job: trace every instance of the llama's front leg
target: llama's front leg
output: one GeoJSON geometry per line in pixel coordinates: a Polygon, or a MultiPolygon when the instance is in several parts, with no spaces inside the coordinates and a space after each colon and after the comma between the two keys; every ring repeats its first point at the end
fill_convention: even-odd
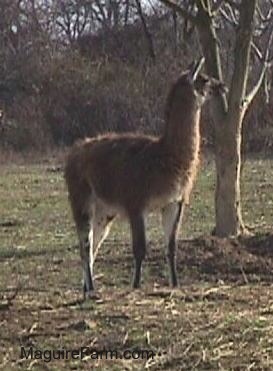
{"type": "Polygon", "coordinates": [[[180,224],[182,217],[184,206],[182,201],[178,202],[172,203],[168,205],[162,209],[162,222],[166,241],[167,249],[167,257],[169,265],[170,272],[171,284],[175,288],[178,284],[176,269],[176,252],[177,238],[180,224]]]}
{"type": "Polygon", "coordinates": [[[141,270],[142,262],[145,257],[146,251],[146,245],[145,230],[144,217],[141,215],[134,215],[130,217],[130,221],[132,238],[132,244],[135,263],[135,268],[133,282],[133,288],[139,288],[141,279],[141,270]]]}

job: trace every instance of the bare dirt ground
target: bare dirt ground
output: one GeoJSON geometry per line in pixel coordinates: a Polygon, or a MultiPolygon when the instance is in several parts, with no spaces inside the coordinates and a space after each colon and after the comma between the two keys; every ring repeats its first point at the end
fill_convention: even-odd
{"type": "MultiPolygon", "coordinates": [[[[230,240],[223,240],[207,236],[203,232],[213,226],[209,195],[204,202],[202,195],[213,187],[208,168],[194,194],[194,204],[187,213],[184,231],[179,242],[178,263],[180,288],[172,291],[168,286],[168,272],[164,256],[164,246],[157,219],[153,215],[150,221],[148,255],[145,262],[142,289],[133,291],[130,287],[133,261],[127,227],[118,222],[98,254],[95,269],[97,290],[95,299],[82,302],[81,273],[77,244],[67,203],[61,174],[39,166],[15,166],[2,168],[0,187],[1,218],[0,223],[0,368],[4,370],[145,370],[273,370],[273,236],[270,232],[271,195],[264,179],[264,175],[260,170],[258,180],[248,174],[244,185],[246,196],[256,188],[262,189],[250,204],[260,205],[262,199],[267,201],[254,211],[246,204],[245,218],[254,225],[255,233],[253,237],[230,240]],[[27,353],[31,347],[33,351],[68,350],[78,350],[82,347],[89,347],[98,352],[106,349],[117,353],[117,359],[99,359],[99,354],[86,355],[81,359],[60,359],[47,362],[49,353],[43,353],[43,359],[20,358],[22,346],[27,353]],[[144,353],[144,359],[136,359],[143,350],[154,351],[153,358],[144,353]],[[128,359],[124,357],[126,351],[139,351],[128,359]]],[[[36,358],[42,355],[36,352],[36,358]]]]}

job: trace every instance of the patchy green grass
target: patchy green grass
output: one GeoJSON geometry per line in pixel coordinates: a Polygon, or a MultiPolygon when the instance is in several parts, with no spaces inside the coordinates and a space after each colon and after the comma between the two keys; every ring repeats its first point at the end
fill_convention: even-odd
{"type": "Polygon", "coordinates": [[[0,368],[7,370],[33,369],[42,370],[87,370],[95,368],[102,370],[237,370],[273,370],[273,238],[271,234],[273,218],[273,160],[254,160],[246,163],[242,185],[243,207],[245,221],[257,234],[252,238],[236,240],[220,240],[208,236],[214,225],[214,170],[211,163],[204,165],[193,194],[191,206],[186,211],[179,245],[178,266],[181,285],[179,290],[168,289],[168,273],[164,257],[164,249],[159,217],[153,214],[148,221],[149,252],[145,264],[142,289],[133,291],[130,287],[131,275],[133,262],[127,225],[117,220],[109,237],[101,249],[95,265],[97,298],[82,303],[81,282],[81,271],[76,238],[68,204],[62,173],[47,165],[1,165],[0,173],[0,368]],[[20,359],[21,346],[39,350],[93,348],[99,351],[105,348],[116,351],[120,357],[125,350],[152,350],[155,354],[154,358],[140,360],[130,359],[102,360],[86,357],[82,359],[55,360],[50,362],[20,359]]]}

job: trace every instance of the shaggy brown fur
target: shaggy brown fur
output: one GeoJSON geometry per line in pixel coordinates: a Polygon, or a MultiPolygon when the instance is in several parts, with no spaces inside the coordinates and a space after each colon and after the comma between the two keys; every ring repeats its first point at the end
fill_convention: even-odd
{"type": "MultiPolygon", "coordinates": [[[[168,247],[172,243],[171,254],[174,261],[175,241],[183,204],[188,202],[193,183],[197,172],[200,142],[199,125],[201,107],[207,95],[214,91],[219,92],[222,86],[220,82],[202,75],[191,79],[194,73],[190,70],[182,75],[172,87],[169,94],[166,105],[166,121],[165,130],[160,138],[136,134],[109,134],[77,142],[72,148],[67,159],[65,174],[72,209],[79,235],[89,228],[87,223],[91,223],[90,229],[97,227],[91,221],[96,217],[94,209],[103,208],[109,221],[118,214],[125,215],[129,220],[131,225],[133,241],[133,249],[136,261],[136,270],[134,282],[134,288],[139,286],[141,262],[145,254],[145,235],[143,217],[145,211],[158,207],[167,209],[169,205],[181,205],[171,209],[171,230],[168,226],[168,219],[164,222],[170,230],[166,231],[168,247]]],[[[175,287],[177,283],[174,262],[170,262],[172,283],[175,287]]],[[[93,289],[92,279],[86,279],[89,273],[85,271],[85,289],[88,291],[93,289]]],[[[89,249],[88,239],[84,240],[85,249],[89,249]]],[[[90,259],[90,255],[82,254],[82,259],[90,259]]],[[[91,248],[96,247],[91,240],[91,248]]]]}

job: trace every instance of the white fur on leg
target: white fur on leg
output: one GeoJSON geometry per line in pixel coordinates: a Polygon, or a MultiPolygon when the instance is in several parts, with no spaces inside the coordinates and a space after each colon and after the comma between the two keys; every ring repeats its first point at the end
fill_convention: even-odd
{"type": "Polygon", "coordinates": [[[93,273],[94,255],[94,251],[93,253],[94,245],[94,232],[93,221],[92,221],[90,226],[89,237],[88,235],[89,241],[89,262],[90,270],[92,278],[93,278],[93,273]]]}
{"type": "Polygon", "coordinates": [[[96,210],[93,216],[92,224],[93,228],[93,241],[94,257],[94,261],[100,247],[107,236],[110,230],[112,222],[114,218],[112,215],[109,215],[109,210],[107,214],[107,210],[103,206],[99,204],[97,205],[96,206],[96,210]]]}
{"type": "Polygon", "coordinates": [[[171,203],[162,209],[162,222],[164,233],[166,245],[168,246],[171,237],[173,233],[175,226],[176,221],[177,223],[177,215],[179,211],[179,204],[180,203],[176,202],[175,203],[171,203]]]}

